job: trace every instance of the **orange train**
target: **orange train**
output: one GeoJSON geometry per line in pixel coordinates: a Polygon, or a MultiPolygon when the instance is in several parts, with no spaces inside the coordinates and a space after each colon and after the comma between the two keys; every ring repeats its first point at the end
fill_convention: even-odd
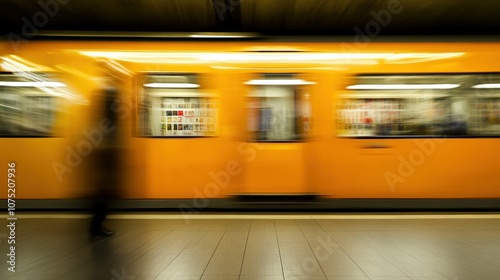
{"type": "Polygon", "coordinates": [[[90,176],[92,169],[87,159],[109,128],[104,119],[95,120],[91,100],[104,87],[115,87],[121,100],[113,105],[121,120],[119,132],[124,150],[122,178],[125,182],[122,205],[138,208],[192,207],[197,208],[252,205],[252,199],[272,203],[277,197],[305,208],[321,205],[329,207],[428,208],[498,208],[500,152],[500,89],[500,42],[329,42],[264,40],[230,41],[36,40],[18,44],[5,40],[0,43],[1,68],[0,83],[1,141],[2,183],[11,175],[16,185],[3,184],[1,197],[6,200],[15,186],[15,199],[27,208],[44,208],[73,207],[72,201],[86,196],[91,190],[90,176]],[[312,197],[311,203],[299,203],[312,197]]]}

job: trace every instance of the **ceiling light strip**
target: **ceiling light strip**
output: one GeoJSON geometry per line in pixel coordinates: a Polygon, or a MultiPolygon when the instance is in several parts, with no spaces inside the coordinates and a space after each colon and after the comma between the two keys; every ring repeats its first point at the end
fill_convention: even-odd
{"type": "Polygon", "coordinates": [[[488,83],[486,84],[479,84],[472,86],[472,88],[479,89],[496,89],[500,88],[500,84],[498,83],[488,83]]]}
{"type": "Polygon", "coordinates": [[[406,90],[427,89],[452,89],[456,88],[460,86],[459,84],[358,84],[356,85],[351,85],[346,87],[347,89],[364,90],[406,90]]]}
{"type": "Polygon", "coordinates": [[[201,86],[197,84],[187,83],[147,83],[149,84],[144,84],[144,87],[153,88],[198,88],[201,86]]]}
{"type": "Polygon", "coordinates": [[[244,83],[250,85],[307,85],[316,84],[313,82],[307,81],[300,79],[260,79],[255,80],[251,80],[244,83]]]}
{"type": "Polygon", "coordinates": [[[31,82],[13,81],[0,81],[0,86],[11,87],[65,87],[66,85],[62,83],[58,82],[31,82]]]}

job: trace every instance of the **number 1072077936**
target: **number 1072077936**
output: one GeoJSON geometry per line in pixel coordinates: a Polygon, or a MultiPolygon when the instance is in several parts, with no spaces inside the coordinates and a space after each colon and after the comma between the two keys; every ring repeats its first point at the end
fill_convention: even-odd
{"type": "Polygon", "coordinates": [[[12,162],[8,164],[8,193],[8,206],[9,216],[13,216],[15,212],[15,200],[16,186],[15,176],[16,170],[16,163],[12,162]]]}

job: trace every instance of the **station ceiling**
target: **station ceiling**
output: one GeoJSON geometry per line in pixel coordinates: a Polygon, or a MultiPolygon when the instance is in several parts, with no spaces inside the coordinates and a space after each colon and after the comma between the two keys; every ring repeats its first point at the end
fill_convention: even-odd
{"type": "Polygon", "coordinates": [[[110,31],[133,32],[253,32],[272,35],[355,35],[361,32],[372,35],[500,35],[500,1],[496,0],[351,0],[104,0],[29,0],[11,1],[3,0],[0,12],[0,29],[3,34],[29,32],[33,34],[44,31],[110,31]]]}

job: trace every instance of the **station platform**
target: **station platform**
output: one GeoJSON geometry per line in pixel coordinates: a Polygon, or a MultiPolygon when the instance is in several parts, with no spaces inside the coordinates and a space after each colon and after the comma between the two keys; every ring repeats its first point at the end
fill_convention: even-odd
{"type": "MultiPolygon", "coordinates": [[[[496,280],[500,279],[500,214],[492,213],[417,213],[350,214],[306,213],[235,213],[187,215],[170,213],[117,213],[108,216],[107,225],[117,232],[114,236],[92,241],[88,239],[89,215],[74,213],[20,213],[15,222],[15,245],[9,243],[12,232],[5,225],[0,232],[0,279],[64,280],[68,279],[121,280],[289,280],[301,279],[322,280],[496,280]],[[15,246],[15,272],[9,271],[9,257],[11,246],[15,246]]],[[[4,216],[7,226],[10,221],[4,216]]]]}

